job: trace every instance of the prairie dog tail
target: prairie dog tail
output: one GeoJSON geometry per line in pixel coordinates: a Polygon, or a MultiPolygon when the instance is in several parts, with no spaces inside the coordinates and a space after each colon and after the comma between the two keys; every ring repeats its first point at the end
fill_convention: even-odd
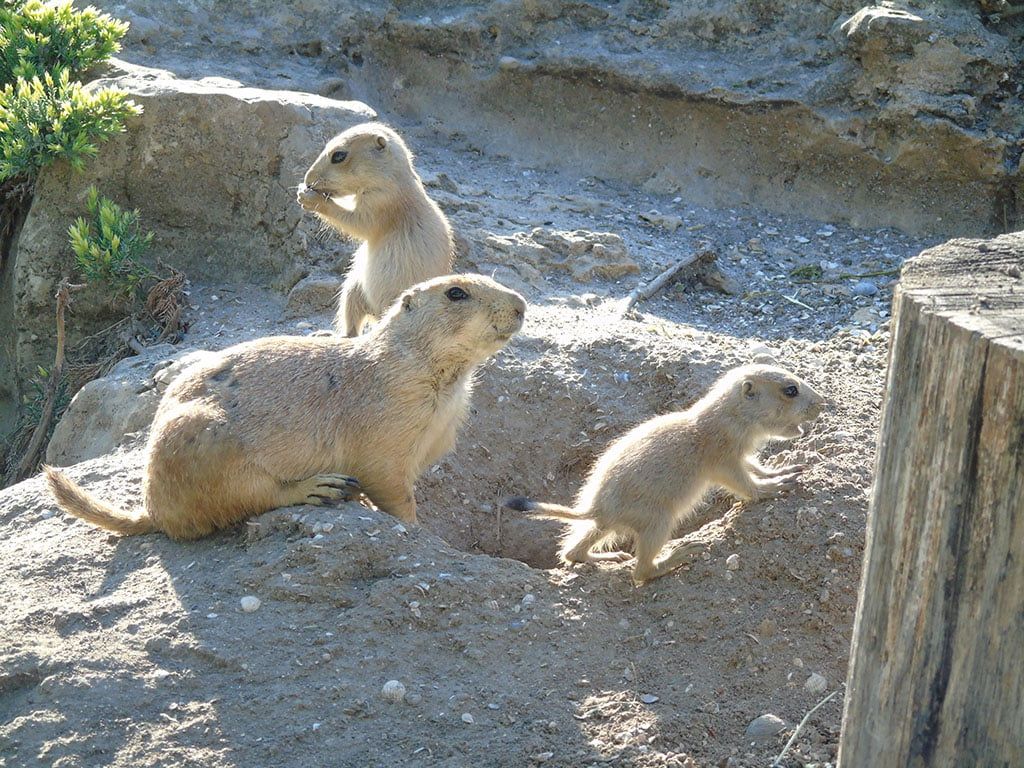
{"type": "Polygon", "coordinates": [[[553,519],[571,521],[581,521],[589,519],[586,515],[578,514],[573,508],[551,503],[537,502],[523,496],[513,496],[502,501],[502,506],[517,511],[530,513],[530,517],[536,519],[553,519]]]}
{"type": "Polygon", "coordinates": [[[99,527],[125,535],[134,535],[153,532],[158,530],[147,515],[133,517],[123,511],[115,509],[99,501],[58,470],[49,466],[43,466],[49,487],[60,508],[72,515],[99,527]]]}

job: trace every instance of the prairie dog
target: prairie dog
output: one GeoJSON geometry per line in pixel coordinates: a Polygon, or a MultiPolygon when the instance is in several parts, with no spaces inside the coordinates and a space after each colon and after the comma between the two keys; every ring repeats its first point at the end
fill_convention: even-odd
{"type": "Polygon", "coordinates": [[[363,242],[355,253],[340,296],[335,325],[337,331],[347,336],[358,336],[367,318],[377,319],[402,291],[417,283],[452,271],[454,256],[452,232],[445,215],[427,194],[414,168],[409,148],[395,131],[381,123],[366,123],[354,127],[331,139],[307,172],[297,195],[301,207],[316,214],[336,230],[363,242]],[[354,197],[354,208],[346,208],[334,198],[354,197]]]}
{"type": "Polygon", "coordinates": [[[625,552],[592,552],[595,547],[613,536],[633,536],[635,543],[634,583],[640,584],[662,576],[677,568],[699,544],[681,544],[659,562],[655,560],[678,524],[692,513],[696,504],[710,487],[721,486],[743,499],[758,500],[792,487],[805,467],[794,465],[771,470],[758,463],[754,454],[771,437],[790,438],[802,435],[801,423],[817,418],[824,400],[811,387],[790,372],[774,366],[755,364],[738,367],[724,374],[704,397],[687,410],[658,416],[639,425],[612,443],[595,463],[572,508],[515,497],[502,502],[510,509],[533,513],[533,517],[565,520],[571,524],[560,553],[565,562],[630,559],[625,552]]]}
{"type": "Polygon", "coordinates": [[[191,540],[276,507],[343,499],[359,486],[374,504],[406,522],[416,522],[414,483],[423,470],[449,451],[467,411],[474,369],[507,342],[522,325],[526,304],[518,294],[481,275],[449,275],[407,289],[370,333],[357,337],[269,337],[229,347],[183,371],[168,388],[159,404],[149,441],[144,483],[144,509],[136,514],[115,510],[96,500],[58,470],[45,468],[50,487],[61,508],[94,524],[126,535],[161,530],[174,539],[191,540]]]}

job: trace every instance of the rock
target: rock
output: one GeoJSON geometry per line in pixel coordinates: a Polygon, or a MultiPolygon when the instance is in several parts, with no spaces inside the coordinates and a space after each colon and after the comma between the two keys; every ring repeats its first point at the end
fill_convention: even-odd
{"type": "Polygon", "coordinates": [[[552,269],[569,272],[576,281],[585,282],[598,278],[613,280],[639,272],[639,266],[628,254],[625,244],[620,236],[612,233],[593,232],[585,230],[564,231],[535,228],[529,234],[519,233],[510,236],[488,235],[482,244],[497,256],[511,257],[511,266],[525,262],[540,271],[552,269]]]}
{"type": "Polygon", "coordinates": [[[350,82],[343,78],[327,78],[322,81],[317,89],[318,94],[325,97],[336,100],[352,100],[352,88],[350,82]]]}
{"type": "MultiPolygon", "coordinates": [[[[32,205],[20,234],[5,295],[13,296],[13,356],[19,381],[28,381],[38,365],[49,366],[53,356],[53,293],[62,273],[73,273],[73,255],[67,244],[68,224],[85,213],[86,191],[92,183],[121,206],[139,207],[142,226],[156,235],[144,261],[151,267],[158,261],[183,271],[191,281],[237,282],[245,281],[289,287],[285,276],[309,259],[308,248],[317,247],[314,236],[320,225],[314,217],[304,215],[294,199],[294,188],[328,136],[376,116],[372,109],[361,103],[335,101],[312,94],[241,87],[218,80],[189,81],[163,71],[115,61],[116,76],[93,81],[88,88],[115,87],[127,92],[145,111],[128,122],[127,131],[102,144],[98,158],[79,173],[62,161],[47,167],[39,174],[32,205]]],[[[71,342],[108,325],[115,314],[106,291],[76,293],[71,342]]]]}
{"type": "Polygon", "coordinates": [[[475,719],[469,712],[461,714],[461,720],[463,723],[471,725],[475,723],[475,719]]]}
{"type": "Polygon", "coordinates": [[[851,320],[856,323],[864,325],[869,325],[873,323],[878,322],[878,318],[871,312],[871,308],[867,307],[863,307],[855,311],[851,317],[851,320]]]}
{"type": "Polygon", "coordinates": [[[75,395],[55,429],[46,450],[46,462],[55,466],[66,466],[114,451],[126,434],[145,429],[151,421],[161,394],[153,387],[139,391],[137,383],[123,378],[105,377],[88,383],[75,395]]]}
{"type": "Polygon", "coordinates": [[[311,275],[299,281],[289,292],[284,312],[286,318],[301,317],[335,311],[343,280],[337,277],[324,275],[311,275]]]}
{"type": "Polygon", "coordinates": [[[770,713],[766,713],[756,718],[749,723],[745,731],[745,735],[749,740],[760,743],[765,741],[776,735],[785,728],[785,721],[775,715],[770,713]]]}
{"type": "Polygon", "coordinates": [[[716,261],[700,267],[697,273],[699,280],[706,285],[725,294],[734,296],[741,295],[744,291],[741,281],[732,271],[716,261]]]}
{"type": "Polygon", "coordinates": [[[726,559],[726,568],[731,571],[739,570],[740,566],[740,559],[738,554],[734,553],[729,555],[726,559]]]}
{"type": "Polygon", "coordinates": [[[240,605],[242,612],[251,613],[259,609],[261,605],[261,600],[257,597],[250,595],[240,598],[240,605]]]}
{"type": "Polygon", "coordinates": [[[764,360],[770,360],[774,362],[777,358],[776,351],[769,347],[763,344],[755,343],[750,346],[747,353],[752,361],[757,362],[764,360]]]}
{"type": "Polygon", "coordinates": [[[816,694],[822,694],[828,687],[827,679],[822,675],[815,672],[810,675],[805,682],[804,687],[809,693],[816,694]]]}
{"type": "Polygon", "coordinates": [[[459,191],[458,185],[444,172],[434,172],[425,170],[420,173],[422,182],[425,186],[439,189],[451,195],[457,195],[459,191]]]}
{"type": "Polygon", "coordinates": [[[67,466],[106,454],[131,441],[130,435],[141,441],[151,422],[162,394],[172,379],[184,368],[211,353],[203,350],[179,350],[168,344],[150,348],[145,355],[127,358],[119,362],[107,376],[87,383],[74,397],[57,424],[46,450],[46,462],[55,466],[67,466]]]}
{"type": "Polygon", "coordinates": [[[656,211],[638,214],[641,220],[653,225],[666,229],[671,232],[674,232],[681,227],[684,223],[683,219],[678,216],[661,214],[656,211]]]}
{"type": "Polygon", "coordinates": [[[861,280],[855,284],[851,290],[854,295],[863,296],[873,296],[878,294],[879,290],[876,284],[869,280],[861,280]]]}
{"type": "Polygon", "coordinates": [[[385,700],[393,702],[401,702],[406,696],[406,687],[401,681],[395,680],[389,680],[383,686],[381,690],[381,695],[385,700]]]}
{"type": "Polygon", "coordinates": [[[640,701],[645,704],[652,704],[657,702],[661,699],[657,695],[649,694],[642,694],[640,697],[640,701]]]}

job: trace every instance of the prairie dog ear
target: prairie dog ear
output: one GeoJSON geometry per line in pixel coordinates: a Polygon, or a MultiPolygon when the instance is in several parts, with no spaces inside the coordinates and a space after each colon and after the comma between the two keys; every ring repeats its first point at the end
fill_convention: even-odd
{"type": "Polygon", "coordinates": [[[751,379],[747,379],[742,382],[741,387],[743,393],[745,397],[752,398],[756,397],[756,393],[754,383],[751,379]]]}
{"type": "Polygon", "coordinates": [[[413,298],[414,294],[410,291],[406,291],[401,297],[402,306],[404,311],[411,311],[413,307],[413,298]]]}
{"type": "Polygon", "coordinates": [[[375,138],[376,138],[377,150],[383,150],[387,147],[388,143],[387,137],[382,134],[376,134],[375,138]]]}

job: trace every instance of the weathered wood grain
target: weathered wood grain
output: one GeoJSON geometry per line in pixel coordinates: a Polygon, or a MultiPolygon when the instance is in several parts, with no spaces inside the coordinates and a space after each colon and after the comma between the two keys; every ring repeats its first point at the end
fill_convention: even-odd
{"type": "Polygon", "coordinates": [[[1024,276],[1024,232],[985,241],[955,240],[927,251],[906,264],[895,296],[887,389],[879,438],[875,485],[868,523],[864,571],[854,629],[840,752],[840,768],[1024,766],[1024,276]]]}

